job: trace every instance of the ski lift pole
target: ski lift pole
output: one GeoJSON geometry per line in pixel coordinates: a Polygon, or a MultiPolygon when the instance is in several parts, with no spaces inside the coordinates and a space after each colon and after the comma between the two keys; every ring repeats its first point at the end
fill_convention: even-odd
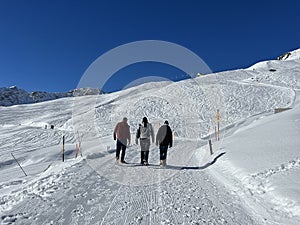
{"type": "Polygon", "coordinates": [[[12,152],[11,154],[12,156],[19,166],[25,175],[26,176],[27,176],[26,172],[24,170],[17,160],[13,154],[12,152]]]}

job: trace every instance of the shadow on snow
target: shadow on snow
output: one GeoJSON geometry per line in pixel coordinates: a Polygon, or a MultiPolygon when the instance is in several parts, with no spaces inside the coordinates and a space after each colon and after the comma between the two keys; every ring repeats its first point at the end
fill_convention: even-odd
{"type": "Polygon", "coordinates": [[[150,164],[147,166],[143,165],[139,163],[133,163],[119,164],[121,165],[129,167],[139,167],[137,166],[143,167],[147,167],[157,169],[162,169],[179,170],[203,170],[216,163],[218,159],[226,153],[227,152],[222,152],[215,156],[212,161],[209,162],[202,166],[182,166],[168,165],[165,167],[160,167],[159,165],[155,164],[150,164]]]}
{"type": "Polygon", "coordinates": [[[168,165],[165,167],[162,168],[164,169],[181,170],[203,170],[216,163],[218,159],[226,153],[227,152],[224,152],[220,153],[216,156],[213,159],[213,160],[209,162],[202,166],[178,166],[168,165]]]}

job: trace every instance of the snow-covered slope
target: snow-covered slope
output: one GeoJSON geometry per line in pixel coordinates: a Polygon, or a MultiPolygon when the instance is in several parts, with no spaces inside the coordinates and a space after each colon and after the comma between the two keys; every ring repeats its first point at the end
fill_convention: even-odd
{"type": "Polygon", "coordinates": [[[255,209],[259,207],[256,205],[265,204],[269,206],[260,211],[263,216],[273,215],[273,220],[285,224],[299,223],[300,209],[300,175],[300,142],[299,138],[300,130],[300,105],[299,99],[300,93],[297,91],[297,100],[292,109],[281,113],[267,116],[261,115],[255,117],[231,131],[232,133],[222,143],[222,149],[226,154],[218,164],[214,165],[213,171],[218,178],[228,185],[238,195],[251,199],[247,204],[252,204],[255,209]]]}
{"type": "Polygon", "coordinates": [[[299,109],[298,105],[300,81],[300,60],[262,62],[244,70],[229,71],[200,77],[175,83],[166,82],[146,84],[110,94],[64,98],[46,102],[0,108],[1,119],[0,124],[0,205],[1,223],[32,224],[283,224],[300,224],[299,204],[298,165],[300,143],[296,140],[299,109]],[[169,167],[160,170],[157,165],[159,160],[157,147],[152,145],[150,151],[150,167],[139,167],[139,146],[132,144],[127,151],[126,159],[130,164],[123,166],[115,164],[112,131],[115,125],[123,116],[127,116],[131,127],[132,139],[143,116],[147,116],[155,129],[167,118],[174,132],[175,144],[169,152],[168,161],[169,167]],[[215,141],[216,112],[219,108],[221,115],[221,141],[215,141]],[[66,136],[66,162],[61,162],[62,135],[66,136]],[[76,144],[82,139],[82,156],[74,160],[76,144]],[[11,156],[12,151],[29,176],[25,177],[11,156]],[[214,155],[210,156],[207,145],[208,138],[213,140],[214,155]],[[294,108],[284,113],[274,115],[274,108],[294,108]],[[55,124],[55,129],[45,129],[45,125],[55,124]],[[290,185],[280,185],[288,180],[290,185]]]}
{"type": "Polygon", "coordinates": [[[36,91],[31,93],[26,92],[26,91],[15,86],[11,86],[13,87],[5,88],[0,88],[0,106],[7,106],[23,104],[27,104],[53,100],[60,98],[89,95],[97,95],[102,93],[99,89],[91,88],[80,88],[72,90],[68,92],[61,92],[49,93],[40,91],[36,91]]]}

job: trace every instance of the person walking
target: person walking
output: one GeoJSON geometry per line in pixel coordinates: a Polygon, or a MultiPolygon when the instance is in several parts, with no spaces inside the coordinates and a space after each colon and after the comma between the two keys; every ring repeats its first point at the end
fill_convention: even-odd
{"type": "Polygon", "coordinates": [[[142,121],[142,124],[140,124],[136,134],[136,144],[138,144],[138,139],[140,139],[141,153],[141,164],[144,165],[149,165],[148,161],[149,157],[149,151],[151,142],[150,138],[152,139],[152,143],[154,143],[154,133],[152,125],[149,123],[147,118],[145,116],[142,121]]]}
{"type": "Polygon", "coordinates": [[[159,146],[160,152],[160,166],[164,166],[168,165],[166,163],[168,147],[170,147],[171,148],[173,144],[173,140],[172,131],[170,127],[169,126],[169,122],[166,120],[162,126],[159,129],[156,136],[156,145],[159,146]]]}
{"type": "Polygon", "coordinates": [[[128,120],[125,116],[122,121],[116,124],[113,135],[114,140],[116,140],[116,161],[119,161],[120,153],[122,149],[121,159],[120,162],[122,163],[126,163],[125,160],[125,154],[127,146],[128,145],[129,145],[131,141],[130,128],[130,127],[127,122],[128,120]]]}

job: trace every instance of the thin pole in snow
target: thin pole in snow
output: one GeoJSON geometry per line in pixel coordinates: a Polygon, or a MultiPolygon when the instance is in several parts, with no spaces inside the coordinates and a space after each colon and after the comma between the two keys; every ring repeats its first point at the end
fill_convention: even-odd
{"type": "Polygon", "coordinates": [[[219,142],[220,138],[220,123],[221,117],[219,109],[217,109],[216,117],[217,123],[217,139],[219,142]]]}
{"type": "Polygon", "coordinates": [[[212,143],[212,142],[210,138],[209,140],[208,143],[209,141],[210,154],[212,155],[213,154],[212,143]]]}
{"type": "Polygon", "coordinates": [[[76,149],[75,154],[75,158],[77,158],[78,154],[79,147],[77,143],[76,144],[76,149]]]}
{"type": "Polygon", "coordinates": [[[217,142],[217,127],[215,125],[215,139],[217,142]]]}
{"type": "Polygon", "coordinates": [[[65,146],[65,136],[63,136],[63,140],[62,151],[62,160],[64,163],[64,152],[65,148],[64,150],[65,146]]]}
{"type": "Polygon", "coordinates": [[[220,139],[220,124],[218,120],[218,130],[217,135],[218,133],[217,138],[218,142],[220,139]]]}
{"type": "Polygon", "coordinates": [[[19,166],[25,175],[26,176],[27,176],[26,172],[24,170],[17,160],[13,154],[12,152],[11,154],[12,156],[19,166]]]}

